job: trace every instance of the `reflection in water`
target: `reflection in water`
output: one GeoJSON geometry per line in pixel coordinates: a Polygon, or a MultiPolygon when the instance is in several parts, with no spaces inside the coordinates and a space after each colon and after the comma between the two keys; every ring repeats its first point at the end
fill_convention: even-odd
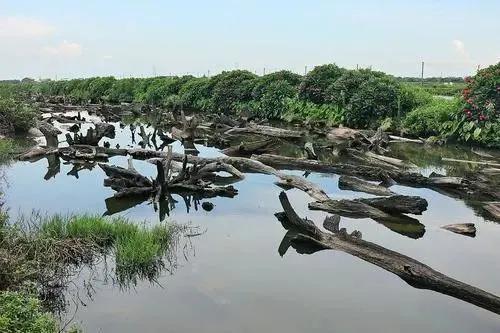
{"type": "Polygon", "coordinates": [[[398,276],[415,288],[431,290],[460,299],[500,315],[500,297],[449,277],[416,260],[373,243],[362,240],[360,231],[355,231],[348,235],[345,228],[339,229],[340,218],[336,216],[325,217],[324,227],[329,230],[331,234],[326,233],[317,228],[312,221],[300,218],[289,202],[285,192],[280,192],[279,199],[285,212],[275,214],[285,229],[289,230],[281,242],[277,251],[282,257],[290,246],[294,247],[300,254],[312,254],[321,250],[330,249],[343,251],[380,267],[398,276]]]}

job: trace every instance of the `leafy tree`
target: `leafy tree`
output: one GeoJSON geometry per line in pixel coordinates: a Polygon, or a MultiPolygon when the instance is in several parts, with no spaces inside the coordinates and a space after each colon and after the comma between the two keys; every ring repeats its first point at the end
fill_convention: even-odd
{"type": "Polygon", "coordinates": [[[261,98],[266,91],[270,84],[274,82],[281,81],[286,82],[290,86],[296,90],[301,81],[302,77],[295,73],[288,71],[284,70],[282,71],[274,72],[263,76],[258,78],[254,88],[253,87],[252,95],[253,99],[257,100],[261,98]]]}
{"type": "Polygon", "coordinates": [[[234,70],[236,71],[224,72],[212,78],[211,83],[213,84],[211,105],[215,111],[228,112],[235,111],[238,103],[244,103],[250,101],[252,96],[251,93],[255,85],[257,76],[249,71],[243,70],[234,70]]]}
{"type": "Polygon", "coordinates": [[[287,100],[296,96],[296,89],[288,82],[284,80],[278,80],[268,84],[262,94],[260,99],[255,104],[253,112],[259,116],[272,119],[273,118],[280,118],[287,110],[287,100]]]}
{"type": "Polygon", "coordinates": [[[375,77],[371,77],[370,79],[362,83],[357,91],[351,98],[345,114],[345,120],[347,125],[359,128],[374,128],[378,126],[380,121],[387,117],[393,117],[398,114],[399,104],[399,86],[396,81],[388,77],[383,78],[375,77]]]}
{"type": "Polygon", "coordinates": [[[328,65],[317,66],[302,79],[299,88],[299,97],[304,100],[310,101],[319,104],[327,102],[327,90],[343,73],[345,71],[334,64],[326,64],[328,65]]]}

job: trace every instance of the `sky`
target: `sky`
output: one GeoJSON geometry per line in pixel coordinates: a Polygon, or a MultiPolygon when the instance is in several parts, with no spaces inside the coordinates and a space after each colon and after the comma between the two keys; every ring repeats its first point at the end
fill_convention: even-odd
{"type": "Polygon", "coordinates": [[[285,68],[301,74],[319,64],[334,63],[345,68],[368,67],[400,76],[420,76],[421,62],[425,62],[424,76],[463,76],[473,74],[479,66],[484,67],[500,61],[500,1],[462,0],[379,1],[295,0],[240,1],[232,0],[137,1],[119,0],[63,0],[0,0],[0,80],[26,77],[55,79],[112,75],[116,77],[167,75],[210,75],[237,68],[263,74],[285,68]]]}

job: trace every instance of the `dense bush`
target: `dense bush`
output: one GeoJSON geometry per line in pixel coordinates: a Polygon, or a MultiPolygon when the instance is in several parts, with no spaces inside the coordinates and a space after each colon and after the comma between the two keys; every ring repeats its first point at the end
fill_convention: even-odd
{"type": "Polygon", "coordinates": [[[0,332],[7,333],[54,333],[59,332],[59,328],[55,319],[50,314],[43,311],[40,301],[36,298],[26,294],[15,292],[7,292],[0,292],[0,332]]]}
{"type": "Polygon", "coordinates": [[[23,102],[10,98],[0,98],[0,130],[5,133],[12,132],[25,132],[34,126],[38,110],[33,106],[23,102]]]}
{"type": "Polygon", "coordinates": [[[224,72],[211,78],[212,92],[211,102],[213,110],[227,113],[235,111],[239,103],[249,102],[252,97],[252,92],[257,80],[257,76],[249,71],[241,70],[234,70],[236,71],[224,72]]]}
{"type": "Polygon", "coordinates": [[[333,104],[325,104],[319,105],[311,102],[294,99],[286,99],[286,112],[283,114],[282,118],[288,121],[294,121],[309,120],[326,122],[332,125],[338,125],[344,123],[344,110],[333,104]]]}
{"type": "Polygon", "coordinates": [[[257,101],[253,103],[253,113],[260,117],[274,119],[279,119],[286,113],[288,106],[287,100],[296,96],[296,88],[286,81],[284,80],[278,80],[270,83],[263,89],[260,97],[257,101]]]}
{"type": "Polygon", "coordinates": [[[443,131],[443,124],[451,119],[451,118],[458,108],[458,99],[451,100],[447,100],[440,98],[433,98],[432,101],[427,104],[422,105],[407,114],[404,120],[403,124],[405,131],[415,136],[421,136],[423,137],[440,135],[443,131]]]}
{"type": "Polygon", "coordinates": [[[446,123],[445,128],[448,135],[452,135],[465,142],[471,141],[492,146],[500,146],[500,63],[481,70],[472,78],[469,77],[465,78],[467,85],[461,96],[462,104],[455,115],[454,120],[446,123]]]}
{"type": "Polygon", "coordinates": [[[303,78],[299,87],[299,97],[303,100],[310,101],[314,103],[321,104],[327,102],[328,98],[328,89],[345,71],[334,64],[329,64],[316,67],[306,75],[303,78]]]}
{"type": "Polygon", "coordinates": [[[348,126],[363,128],[375,128],[379,126],[382,119],[389,117],[394,117],[398,116],[398,111],[400,107],[399,102],[400,101],[399,94],[400,92],[398,83],[394,80],[387,77],[382,78],[374,76],[363,82],[352,96],[347,107],[345,114],[345,121],[348,126]]]}

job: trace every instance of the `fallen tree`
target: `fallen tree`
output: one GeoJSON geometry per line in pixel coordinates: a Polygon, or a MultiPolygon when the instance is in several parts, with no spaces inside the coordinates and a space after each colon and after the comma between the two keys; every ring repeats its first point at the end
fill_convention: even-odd
{"type": "Polygon", "coordinates": [[[275,127],[253,124],[251,124],[246,127],[234,127],[226,131],[225,134],[235,134],[244,133],[255,134],[274,137],[283,138],[300,138],[304,136],[304,133],[300,131],[285,129],[275,127]]]}
{"type": "Polygon", "coordinates": [[[338,250],[352,255],[379,267],[398,276],[410,285],[416,288],[432,290],[464,301],[500,315],[500,297],[447,276],[412,258],[370,242],[363,240],[359,231],[348,234],[344,228],[339,228],[340,219],[330,216],[325,219],[324,227],[332,233],[323,232],[310,220],[300,218],[291,205],[285,193],[281,192],[278,198],[285,212],[275,214],[288,231],[280,245],[279,251],[282,256],[291,245],[299,252],[308,254],[327,249],[338,250]]]}

